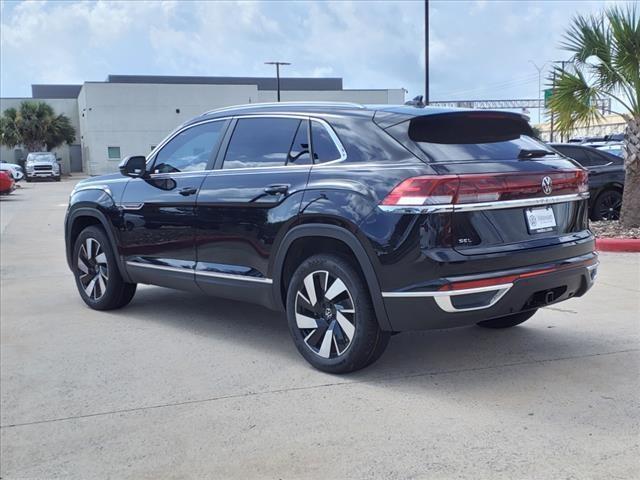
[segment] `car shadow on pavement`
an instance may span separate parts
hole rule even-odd
[[[318,372],[319,376],[365,382],[397,378],[403,378],[406,383],[431,375],[438,375],[477,370],[481,371],[502,367],[537,365],[551,360],[577,358],[602,351],[602,337],[575,328],[575,323],[564,324],[564,317],[549,316],[549,312],[540,312],[526,324],[515,328],[500,330],[483,329],[475,326],[443,330],[433,330],[403,333],[392,337],[385,353],[377,363],[361,372],[335,377]],[[235,343],[241,348],[248,347],[265,355],[265,361],[292,361],[311,369],[297,352],[291,340],[284,313],[272,311],[259,306],[156,287],[141,288],[129,307],[109,314],[127,316],[130,322],[141,321],[158,322],[179,329]]]

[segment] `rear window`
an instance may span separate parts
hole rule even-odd
[[[417,117],[387,130],[399,140],[413,142],[434,162],[498,160],[516,160],[521,150],[542,150],[553,152],[546,144],[534,138],[531,128],[526,120],[518,115],[487,112],[460,113],[431,115]]]

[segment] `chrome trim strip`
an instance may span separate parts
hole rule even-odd
[[[188,274],[193,274],[194,270],[190,268],[185,268],[173,267],[161,265],[148,264],[139,262],[132,261],[128,261],[125,263],[129,266],[139,267],[146,268],[170,271]]]
[[[387,298],[433,298],[437,305],[444,311],[451,313],[465,312],[486,309],[492,307],[511,289],[513,283],[504,284],[473,288],[459,290],[447,291],[407,292],[382,292],[382,297]],[[491,291],[497,291],[488,304],[479,307],[463,308],[456,308],[451,301],[451,297],[470,294],[481,293]]]
[[[437,213],[463,212],[492,210],[546,205],[583,200],[589,198],[589,192],[555,196],[500,201],[463,204],[425,205],[420,206],[402,205],[380,205],[377,207],[383,211],[404,214]]]
[[[121,206],[122,210],[133,211],[139,210],[143,208],[144,204],[145,203],[129,203],[127,204],[121,204]]]
[[[415,206],[393,205],[379,205],[378,208],[385,212],[404,214],[416,214],[439,213],[450,213],[454,211],[454,205],[448,204],[443,205],[433,205]]]
[[[502,209],[522,207],[545,205],[583,200],[589,198],[589,192],[582,193],[554,196],[501,201],[495,202],[486,202],[467,204],[458,204],[454,205],[454,212]]]
[[[130,266],[163,270],[183,273],[194,274],[205,276],[253,282],[269,284],[273,283],[272,278],[248,277],[250,276],[232,274],[217,272],[200,271],[187,268],[182,268],[150,264],[132,261],[127,261],[126,264]]]
[[[269,278],[263,277],[254,277],[243,275],[233,274],[218,272],[212,272],[208,271],[196,270],[195,272],[197,275],[235,280],[239,280],[259,283],[272,284],[273,280]]]

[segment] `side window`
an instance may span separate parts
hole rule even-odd
[[[287,162],[290,151],[300,123],[300,119],[278,118],[244,118],[237,121],[235,128],[227,149],[222,169],[241,168],[250,168],[276,166],[284,166]]]
[[[332,138],[329,133],[323,125],[316,121],[312,121],[311,133],[313,154],[315,163],[321,163],[330,161],[340,159],[341,155]]]
[[[167,173],[197,171],[205,170],[214,149],[217,145],[226,122],[222,121],[216,121],[192,127],[180,133],[167,143],[156,156],[153,173]]]
[[[588,164],[591,166],[598,166],[605,165],[609,163],[611,163],[611,161],[609,160],[603,155],[598,152],[587,151],[590,163]]]
[[[308,130],[309,126],[307,120],[304,120],[299,123],[298,129],[289,153],[287,164],[290,165],[308,165],[312,164],[309,149]]]

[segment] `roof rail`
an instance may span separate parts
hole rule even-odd
[[[254,103],[231,106],[214,109],[203,113],[201,116],[233,110],[237,110],[250,109],[256,107],[285,106],[289,105],[302,106],[309,106],[346,107],[351,107],[361,109],[367,108],[362,104],[351,102],[314,101],[286,101],[284,102],[274,102]]]

